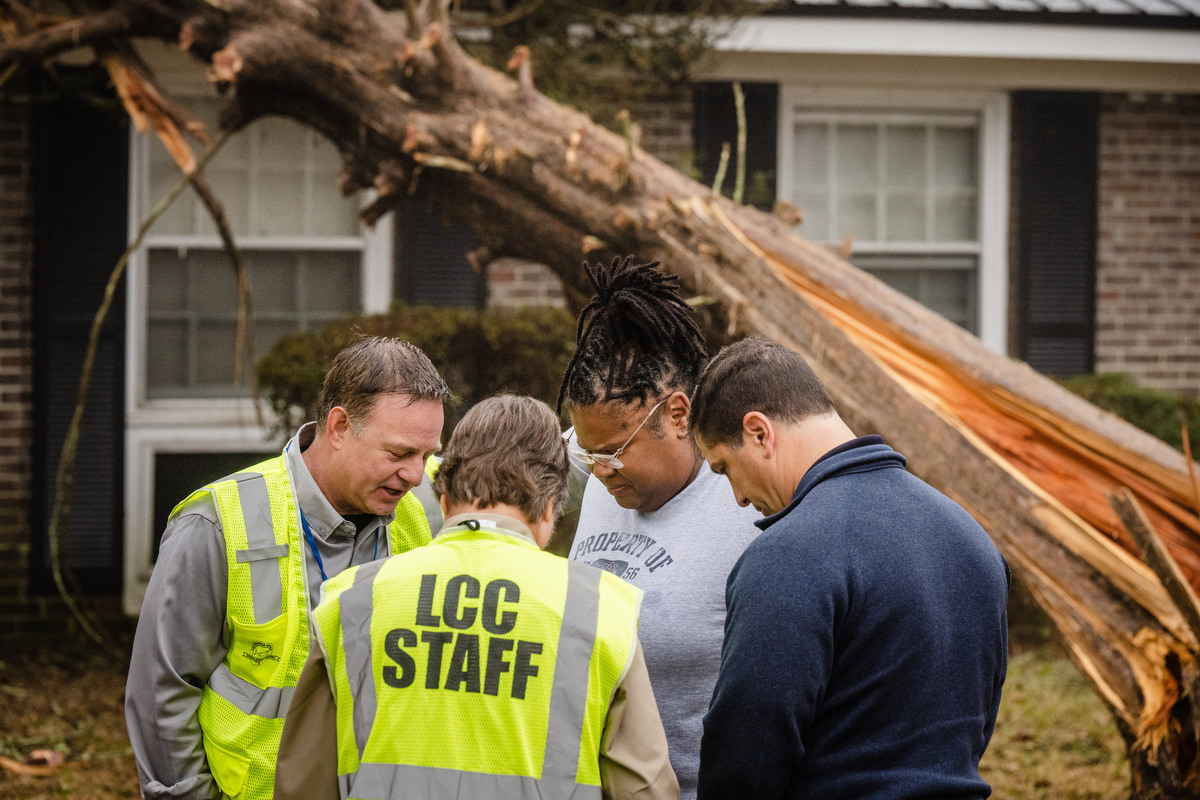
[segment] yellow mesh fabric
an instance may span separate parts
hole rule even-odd
[[[248,537],[236,481],[220,481],[201,491],[212,491],[224,531],[228,572],[227,623],[232,634],[224,663],[234,674],[261,688],[294,687],[308,654],[307,597],[304,585],[303,553],[283,456],[262,462],[244,472],[261,474],[266,482],[275,543],[288,543],[288,556],[279,558],[283,614],[276,620],[255,619],[249,563],[237,562],[237,551],[247,548]],[[206,685],[198,712],[210,768],[224,792],[241,800],[272,800],[276,756],[284,719],[264,718],[245,714]],[[263,661],[250,667],[245,656],[246,646],[252,646],[257,639],[270,639],[277,661]]]
[[[358,754],[353,729],[353,706],[344,659],[339,598],[343,591],[353,585],[354,577],[359,567],[351,567],[323,584],[323,599],[314,612],[315,627],[325,655],[328,674],[332,676],[336,706],[338,737],[338,774],[347,774],[357,771],[359,764]]]
[[[365,760],[503,774],[540,776],[558,634],[558,622],[565,596],[565,579],[546,576],[548,568],[565,574],[565,561],[541,553],[533,544],[514,543],[507,535],[464,532],[440,536],[436,544],[403,558],[404,578],[376,581],[372,637],[375,664],[394,664],[382,645],[393,626],[413,631],[418,646],[404,649],[415,659],[414,683],[405,689],[396,689],[377,679],[378,712],[389,719],[418,720],[416,736],[411,726],[377,726],[368,745]],[[456,575],[469,574],[479,581],[479,597],[462,600],[460,613],[476,608],[473,624],[460,630],[419,625],[415,613],[423,574],[439,576],[429,609],[440,619],[444,614],[447,583]],[[503,603],[504,609],[519,608],[513,630],[495,637],[482,626],[483,589],[493,580],[509,575],[529,576],[519,581],[520,601],[516,604]],[[518,647],[537,674],[525,680],[524,699],[512,698]],[[509,669],[495,669],[496,695],[482,692],[487,678],[489,647],[495,647]],[[439,670],[430,674],[431,645],[422,640],[424,634],[453,635],[442,647]],[[427,688],[431,680],[438,688]]]
[[[432,545],[386,563],[373,584],[372,665],[379,721],[371,732],[363,760],[505,775],[541,776],[559,633],[567,586],[567,561],[540,551],[534,544],[492,531],[445,531]],[[580,782],[599,786],[598,752],[609,702],[631,658],[640,592],[612,576],[602,577],[598,643],[592,652],[579,773]],[[342,633],[336,597],[350,579],[345,574],[326,585],[326,597],[316,614],[328,657],[338,709],[340,775],[357,771],[359,762],[353,727],[353,705],[342,652]],[[510,579],[519,586],[519,602],[497,588],[493,596],[500,601],[485,609],[489,583]],[[459,604],[446,603],[447,589],[460,574],[476,579],[460,585]],[[444,641],[437,671],[432,670],[436,641]],[[447,611],[458,615],[455,626],[447,623]],[[516,612],[510,626],[502,617],[505,612]],[[519,663],[524,673],[537,672],[518,679]],[[421,601],[422,586],[431,593]],[[515,688],[524,683],[524,696]]]
[[[265,719],[248,716],[215,693],[206,690],[198,716],[203,731],[206,755],[212,772],[225,796],[243,800],[272,800],[276,760],[284,719]],[[240,785],[227,783],[222,780],[226,775],[233,776],[240,769],[244,777]]]
[[[576,782],[600,786],[598,755],[609,705],[617,686],[626,673],[633,655],[641,593],[638,589],[610,573],[602,572],[600,587],[600,600],[596,640],[589,666],[589,689]]]

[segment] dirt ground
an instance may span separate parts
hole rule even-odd
[[[113,800],[139,797],[137,774],[124,720],[123,700],[128,659],[107,655],[88,639],[66,638],[50,642],[11,642],[0,653],[0,756],[23,765],[35,750],[48,749],[61,753],[64,762],[45,776],[16,773],[7,759],[0,768],[0,800],[47,800],[68,797],[83,800]],[[127,653],[127,642],[116,645]]]
[[[49,800],[67,797],[82,800],[115,800],[138,797],[136,770],[124,723],[123,704],[128,657],[107,656],[89,640],[65,638],[46,643],[5,643],[0,649],[0,800]],[[1035,647],[1024,646],[1012,657],[996,733],[980,768],[993,787],[995,800],[1118,800],[1129,795],[1129,777],[1122,743],[1105,708],[1060,648],[1043,643]],[[64,762],[46,775],[21,774],[4,765],[23,765],[35,751],[47,749],[61,753]],[[117,645],[128,653],[128,639]]]

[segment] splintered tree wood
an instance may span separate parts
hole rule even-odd
[[[387,14],[365,0],[132,0],[63,20],[46,0],[16,6],[0,1],[0,66],[43,60],[67,49],[90,45],[108,54],[110,74],[124,70],[141,103],[169,105],[167,95],[125,44],[136,36],[167,40],[192,53],[227,98],[222,124],[233,131],[265,115],[285,115],[329,137],[343,156],[342,190],[372,189],[378,198],[363,216],[376,220],[402,197],[415,196],[436,204],[448,218],[470,224],[484,241],[476,262],[508,254],[549,264],[578,297],[589,293],[579,265],[628,253],[659,261],[697,293],[715,298],[734,329],[775,338],[808,359],[823,378],[847,422],[859,433],[879,432],[908,457],[910,469],[963,505],[984,525],[1020,580],[1048,613],[1074,659],[1109,706],[1130,747],[1135,798],[1194,797],[1200,774],[1196,758],[1200,737],[1191,698],[1200,697],[1196,661],[1200,646],[1185,614],[1108,504],[1109,494],[1128,489],[1191,588],[1200,585],[1200,530],[1195,493],[1184,458],[1165,445],[1081,400],[1025,366],[986,350],[976,338],[849,265],[839,255],[803,240],[780,218],[732,203],[646,154],[632,142],[536,92],[537,65],[515,56],[516,80],[471,60],[451,36],[444,2],[406,5],[406,14]],[[138,112],[176,147],[179,140],[166,123],[181,115],[140,108]]]

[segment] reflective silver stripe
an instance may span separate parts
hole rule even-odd
[[[341,798],[356,798],[364,800],[391,800],[395,798],[487,798],[491,800],[601,800],[601,787],[577,784],[573,781],[560,781],[519,776],[485,774],[430,767],[368,763],[360,765],[358,773],[338,776]]]
[[[568,562],[568,582],[557,652],[550,704],[542,778],[574,782],[576,778],[588,693],[589,666],[598,626],[600,571],[581,562]]]
[[[420,484],[409,491],[419,500],[430,527],[431,534],[436,534],[441,528],[443,521],[443,516],[439,500],[432,488],[432,480],[427,474]]]
[[[576,784],[584,719],[587,706],[589,667],[598,625],[600,571],[581,562],[569,562],[566,594],[557,650],[541,779],[528,777],[494,775],[428,767],[361,763],[377,709],[371,654],[372,583],[385,562],[378,561],[359,568],[353,585],[339,596],[346,670],[354,703],[353,722],[360,763],[358,774],[339,777],[343,798],[347,797],[353,780],[353,798],[418,797],[553,798],[599,798],[600,788]]]
[[[289,552],[289,546],[286,542],[282,544],[259,548],[249,548],[245,550],[238,550],[236,553],[236,559],[238,563],[243,563],[269,559],[275,559],[287,556]]]
[[[377,701],[372,664],[372,648],[371,625],[373,610],[373,582],[386,561],[378,560],[359,567],[355,573],[353,585],[342,592],[338,598],[344,660],[353,706],[353,724],[356,744],[360,760],[362,759],[377,712]]]
[[[246,530],[248,549],[252,551],[276,546],[274,525],[266,479],[259,473],[251,477],[245,477],[236,482]],[[274,619],[282,614],[282,586],[279,561],[271,559],[250,561],[251,586],[256,623],[263,623]]]
[[[208,685],[210,689],[246,714],[265,718],[282,719],[285,715],[295,687],[275,687],[261,689],[231,672],[226,664],[222,662],[209,678]]]

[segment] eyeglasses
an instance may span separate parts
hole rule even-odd
[[[589,466],[600,465],[613,470],[619,470],[625,465],[619,456],[629,445],[637,434],[655,412],[665,403],[668,398],[663,398],[652,408],[626,441],[611,454],[595,453],[573,445],[568,447],[570,454]],[[568,440],[574,429],[570,428],[564,435],[564,439]]]

